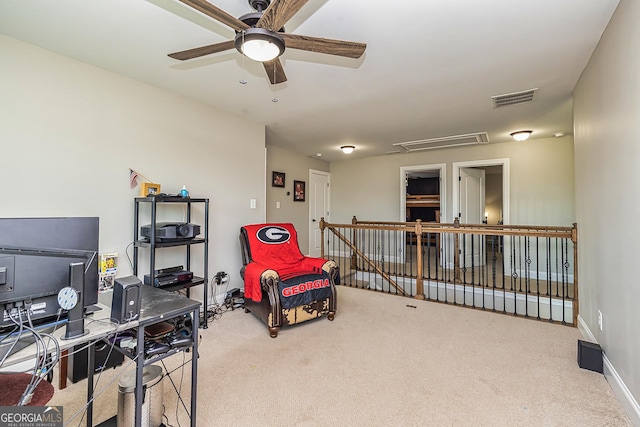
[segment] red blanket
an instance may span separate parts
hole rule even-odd
[[[260,277],[264,271],[271,269],[277,272],[281,280],[300,275],[321,273],[323,264],[328,260],[320,258],[305,257],[300,251],[297,241],[297,234],[293,225],[289,223],[273,223],[269,224],[257,224],[244,226],[248,240],[250,253],[252,261],[246,267],[244,276],[245,286],[244,297],[257,302],[261,301],[262,295],[260,283]]]

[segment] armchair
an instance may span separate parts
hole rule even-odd
[[[337,305],[335,285],[339,283],[339,271],[336,262],[328,260],[303,256],[299,249],[296,230],[291,223],[274,223],[272,224],[257,224],[241,227],[240,232],[243,266],[240,272],[245,284],[244,296],[245,302],[245,311],[253,313],[267,325],[271,337],[276,338],[281,326],[296,324],[326,315],[329,320],[334,320]]]

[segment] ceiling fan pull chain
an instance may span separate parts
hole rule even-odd
[[[240,56],[242,57],[241,62],[242,73],[241,74],[241,78],[239,81],[240,84],[245,85],[247,84],[247,81],[245,79],[245,55],[243,54]],[[244,36],[245,32],[243,30],[242,33],[242,41],[244,45]]]
[[[272,89],[275,93],[275,88],[274,86],[277,81],[276,78],[276,64],[274,59],[273,65],[274,69],[274,74],[273,72],[274,78],[273,77],[274,85],[272,85]],[[275,95],[274,98],[272,100],[273,103],[277,103],[279,101],[277,97]]]

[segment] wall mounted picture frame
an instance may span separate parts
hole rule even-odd
[[[272,174],[272,186],[275,187],[280,187],[284,188],[285,186],[285,174],[286,173],[273,171]]]
[[[144,182],[141,186],[141,190],[140,194],[142,197],[153,196],[160,193],[161,191],[161,185],[156,183]]]
[[[302,202],[304,202],[306,193],[305,187],[305,183],[304,181],[300,181],[294,180],[294,184],[293,201]]]

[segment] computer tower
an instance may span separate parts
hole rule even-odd
[[[74,383],[87,378],[87,367],[88,349],[83,345],[78,345],[69,351],[67,376],[70,381]],[[95,350],[95,373],[99,372],[103,368],[112,368],[121,365],[124,360],[124,355],[114,348],[108,360],[107,359],[111,346],[104,343],[97,343]]]

